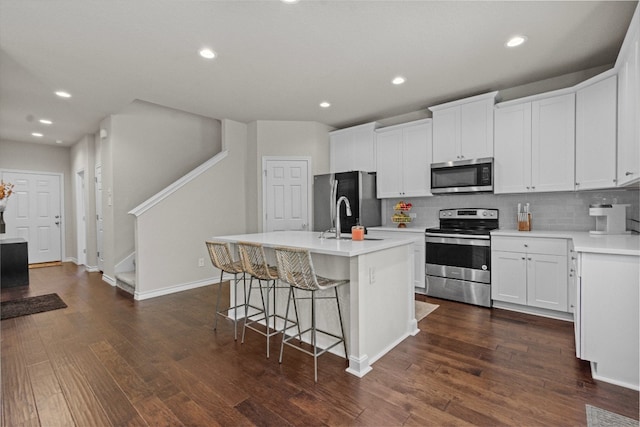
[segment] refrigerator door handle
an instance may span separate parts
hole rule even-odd
[[[337,194],[338,180],[334,178],[333,183],[331,190],[331,198],[330,202],[331,216],[331,228],[335,229],[336,222],[336,218],[339,213],[336,210],[336,199]]]

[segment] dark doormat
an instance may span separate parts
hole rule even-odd
[[[0,305],[0,314],[1,320],[48,311],[64,308],[68,307],[56,293],[44,295],[2,302]]]

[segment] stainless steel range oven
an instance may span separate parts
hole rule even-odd
[[[426,249],[426,294],[435,297],[463,302],[487,307],[491,307],[491,258],[490,231],[498,228],[498,219],[499,213],[497,209],[446,209],[439,212],[440,227],[427,229],[425,233]]]

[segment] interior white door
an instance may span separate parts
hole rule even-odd
[[[77,258],[78,265],[87,265],[86,252],[86,228],[85,182],[85,177],[84,170],[83,170],[76,173],[76,210]]]
[[[264,169],[263,202],[264,214],[264,231],[309,230],[310,197],[309,192],[310,177],[309,179],[310,159],[266,159],[263,161]]]
[[[97,266],[100,271],[104,271],[103,267],[104,263],[103,250],[103,220],[102,197],[102,184],[101,167],[99,164],[95,169],[95,192],[96,214],[96,220],[97,262]]]
[[[61,232],[62,228],[61,207],[61,179],[60,175],[22,172],[2,172],[2,179],[15,185],[13,194],[9,200],[4,216],[6,224],[6,236],[24,238],[28,243],[28,259],[30,264],[48,262],[61,261]]]

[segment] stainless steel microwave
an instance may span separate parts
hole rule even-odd
[[[431,164],[431,192],[435,194],[448,193],[489,192],[493,192],[493,158],[480,158],[477,159],[453,161]]]

